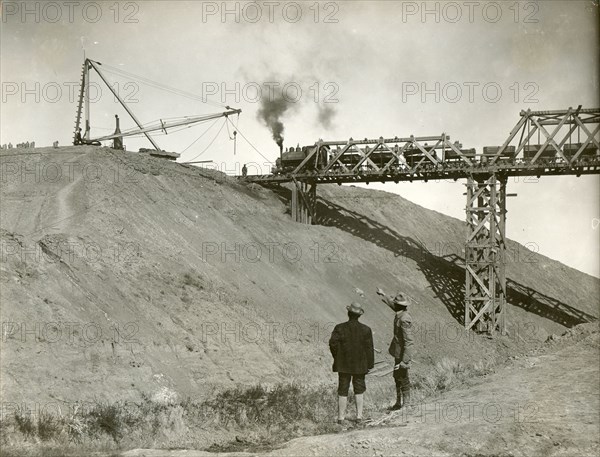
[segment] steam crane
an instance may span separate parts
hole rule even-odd
[[[103,141],[113,140],[116,147],[122,147],[122,137],[144,134],[154,149],[140,149],[140,152],[149,152],[150,154],[174,160],[179,157],[179,153],[173,153],[162,150],[150,135],[151,132],[161,131],[167,134],[168,129],[200,123],[219,118],[242,113],[240,109],[236,109],[226,106],[226,111],[213,114],[193,116],[186,116],[175,121],[168,122],[161,120],[157,123],[144,126],[138,119],[118,93],[109,83],[100,68],[101,63],[86,58],[84,62],[76,117],[75,128],[74,144],[86,144],[99,145]],[[93,138],[91,136],[90,112],[90,70],[94,70],[99,76],[135,123],[138,128],[120,132],[118,115],[116,117],[117,126],[114,134]],[[80,133],[81,129],[82,111],[85,107],[85,131],[83,137]]]

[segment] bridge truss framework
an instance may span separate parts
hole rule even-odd
[[[506,284],[505,267],[506,241],[505,237],[506,219],[506,176],[499,177],[494,174],[487,176],[468,176],[467,181],[467,202],[466,209],[468,230],[465,248],[465,313],[464,320],[465,328],[469,329],[477,323],[478,330],[492,333],[496,331],[505,332],[505,323]]]
[[[292,220],[305,223],[316,223],[316,187],[318,183],[392,182],[421,180],[466,179],[466,211],[467,233],[465,247],[465,300],[464,327],[493,334],[504,333],[506,329],[506,278],[505,271],[507,178],[513,176],[548,176],[600,174],[600,108],[584,109],[580,106],[574,109],[547,111],[521,111],[519,120],[501,147],[486,148],[476,157],[457,142],[451,143],[449,135],[423,137],[387,138],[327,142],[319,140],[316,146],[291,173],[284,175],[263,175],[247,176],[242,179],[267,185],[292,182]],[[307,165],[318,162],[318,153],[328,147],[330,155],[324,168],[307,171]],[[407,160],[412,151],[419,153],[418,160]]]

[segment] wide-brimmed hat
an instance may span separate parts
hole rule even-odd
[[[362,315],[364,312],[364,310],[361,304],[357,302],[353,302],[348,306],[346,306],[346,309],[350,312],[354,313],[355,314]]]
[[[406,296],[400,292],[394,296],[393,300],[393,304],[400,306],[408,306],[409,304],[409,300],[407,300]]]

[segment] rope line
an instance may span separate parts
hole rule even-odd
[[[237,130],[238,132],[254,150],[269,163],[273,163],[273,161],[267,158],[250,142],[239,128],[239,126],[238,124]],[[230,122],[229,118],[226,119]]]
[[[219,119],[218,118],[214,120],[214,121],[205,131],[181,152],[182,155],[185,151],[186,151],[201,138],[216,124]]]
[[[225,121],[215,136],[202,152],[201,151],[198,155],[187,161],[190,162],[194,160],[205,153],[212,145],[223,129],[224,125],[225,127]]]

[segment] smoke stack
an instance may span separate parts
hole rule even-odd
[[[280,166],[283,166],[282,160],[283,148],[283,141],[279,142],[278,141],[280,152],[280,162],[282,165]]]

